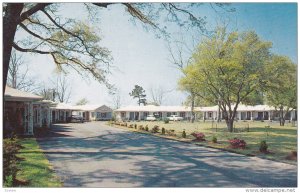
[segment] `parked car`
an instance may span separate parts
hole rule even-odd
[[[156,117],[153,115],[149,115],[146,117],[146,121],[156,121]]]
[[[70,116],[68,122],[82,122],[83,123],[84,122],[84,118],[82,116],[78,115],[71,115],[71,118]]]
[[[170,117],[166,117],[171,121],[179,121],[183,120],[183,117],[181,117],[177,115],[171,115]]]

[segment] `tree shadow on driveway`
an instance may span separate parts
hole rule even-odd
[[[64,182],[64,186],[69,187],[297,187],[297,170],[296,166],[241,155],[179,142],[167,140],[158,137],[129,132],[99,124],[98,128],[86,131],[97,133],[93,135],[78,137],[73,137],[78,135],[72,135],[73,129],[75,133],[77,128],[57,126],[52,130],[52,135],[41,138],[38,141],[55,170]],[[71,133],[65,136],[59,135],[55,135],[56,132],[61,134]]]

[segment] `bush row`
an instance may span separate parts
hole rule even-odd
[[[169,129],[171,130],[166,130],[163,126],[160,130],[159,126],[156,125],[152,128],[150,130],[147,124],[145,127],[142,125],[132,124],[128,124],[125,122],[113,122],[112,124],[123,126],[130,128],[138,129],[139,130],[154,133],[160,133],[163,135],[176,136],[175,131],[176,130]],[[230,145],[230,148],[237,149],[245,149],[247,144],[244,140],[236,138],[232,138],[234,139],[229,139],[228,141]],[[200,132],[194,132],[190,134],[195,138],[193,141],[197,141],[199,142],[206,141],[205,136],[205,134]],[[268,153],[268,146],[266,142],[267,141],[261,141],[259,149],[261,153]],[[181,135],[183,139],[187,137],[186,131],[184,129]],[[215,136],[213,136],[211,141],[214,143],[218,143],[217,137]]]

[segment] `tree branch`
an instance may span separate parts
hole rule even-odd
[[[32,15],[38,11],[43,10],[44,10],[45,7],[51,4],[52,3],[39,3],[27,11],[21,14],[19,19],[18,20],[19,25],[22,22],[26,19],[30,17]]]
[[[34,49],[28,49],[22,48],[15,43],[13,41],[13,47],[17,50],[21,52],[29,52],[43,54],[48,54],[57,53],[56,51],[52,52],[43,51]]]

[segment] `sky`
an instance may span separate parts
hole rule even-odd
[[[99,12],[100,21],[97,23],[96,30],[102,37],[101,45],[106,47],[111,51],[113,58],[111,72],[107,79],[120,90],[121,106],[133,105],[137,105],[137,101],[129,96],[129,94],[136,84],[142,86],[146,91],[148,101],[151,101],[150,89],[159,87],[169,91],[163,101],[163,105],[181,105],[185,100],[187,95],[177,89],[177,81],[181,77],[181,73],[170,61],[170,54],[166,42],[162,39],[156,38],[154,33],[145,31],[141,26],[133,24],[130,20],[130,16],[124,11],[124,7],[120,6],[111,6],[106,9],[102,9]],[[291,3],[287,4],[271,3],[234,3],[230,5],[237,10],[233,13],[226,13],[216,12],[210,5],[205,4],[195,11],[203,16],[207,16],[207,28],[213,30],[222,19],[227,18],[232,29],[238,29],[239,31],[254,30],[262,39],[273,43],[272,52],[278,54],[285,55],[291,58],[293,62],[297,63],[297,3]],[[108,92],[107,88],[91,78],[87,80],[76,73],[71,70],[67,76],[72,88],[72,94],[69,102],[73,104],[82,98],[87,98],[90,104],[105,104],[111,106],[113,102]],[[35,77],[41,82],[49,85],[49,78],[56,76],[56,67],[51,57],[43,55],[36,55],[24,54],[30,70],[30,75]],[[61,14],[67,17],[70,17],[88,22],[86,14],[78,9],[78,4],[69,4],[66,6],[61,6],[62,11]],[[171,34],[176,34],[181,30],[175,27],[171,27]],[[183,32],[183,36],[188,39],[192,38],[189,32]],[[21,33],[16,38],[22,39]]]

